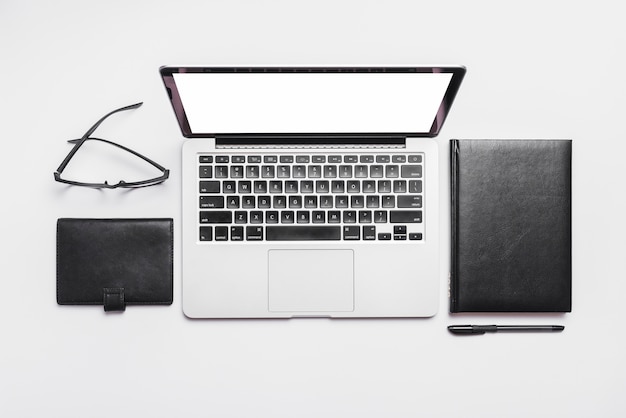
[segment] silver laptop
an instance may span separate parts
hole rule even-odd
[[[214,68],[166,66],[159,69],[185,141],[182,154],[182,300],[184,315],[193,318],[385,317],[428,317],[437,313],[439,295],[438,168],[437,145],[432,138],[439,133],[465,73],[464,67],[341,68],[279,67]]]

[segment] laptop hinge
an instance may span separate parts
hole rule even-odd
[[[283,134],[271,135],[252,135],[224,134],[215,136],[216,146],[240,146],[273,145],[285,146],[294,145],[326,145],[330,146],[351,145],[374,145],[391,146],[406,145],[406,137],[401,135],[374,135],[366,134],[344,135],[287,135]]]

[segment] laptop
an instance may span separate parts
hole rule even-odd
[[[433,139],[441,130],[466,70],[459,66],[415,67],[189,67],[165,66],[159,70],[185,141],[182,152],[182,302],[184,314],[190,318],[399,317],[428,317],[437,314],[439,295],[439,199],[437,143]]]

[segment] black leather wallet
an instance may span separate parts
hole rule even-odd
[[[80,219],[62,218],[57,220],[57,303],[61,305],[104,305],[104,311],[124,311],[127,304],[145,305],[150,304],[171,304],[173,300],[173,219]]]

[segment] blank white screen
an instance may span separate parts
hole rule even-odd
[[[452,77],[452,73],[174,73],[174,77],[192,133],[391,133],[395,132],[412,133],[425,133],[429,132]]]

